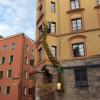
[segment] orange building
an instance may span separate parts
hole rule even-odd
[[[4,37],[0,36],[0,100],[33,100],[31,99],[35,97],[33,95],[34,93],[34,81],[32,81],[33,77],[33,67],[35,64],[34,55],[35,57],[35,48],[34,41],[29,38],[23,33],[19,34],[17,34],[9,37],[3,38]]]

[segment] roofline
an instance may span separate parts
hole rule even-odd
[[[35,41],[30,38],[29,37],[24,34],[26,33],[18,33],[16,34],[2,38],[1,41],[4,40],[16,37],[22,35],[26,38],[30,40],[35,43]]]
[[[24,37],[35,43],[35,40],[33,40],[24,34],[22,35],[26,36]]]

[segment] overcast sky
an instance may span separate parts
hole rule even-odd
[[[36,0],[0,0],[0,35],[4,36],[4,37],[8,36],[22,32],[24,33],[32,39],[35,39],[36,21]]]

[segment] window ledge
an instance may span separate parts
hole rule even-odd
[[[82,29],[80,30],[73,31],[70,33],[79,33],[85,31]]]
[[[67,11],[67,14],[70,14],[75,12],[84,11],[86,9],[82,8],[78,8],[80,9],[69,9],[71,10]]]
[[[98,4],[98,5],[93,8],[97,9],[100,9],[100,4]]]
[[[86,58],[86,54],[85,56],[75,57],[71,58],[74,60],[80,60]]]
[[[90,86],[86,85],[75,85],[76,88],[88,88]]]

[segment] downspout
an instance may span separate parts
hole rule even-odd
[[[60,0],[58,0],[58,36],[59,34],[58,40],[59,52],[59,62],[61,66],[61,39],[60,34],[61,36],[60,29]]]

